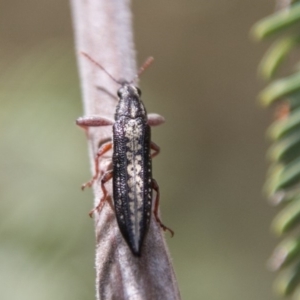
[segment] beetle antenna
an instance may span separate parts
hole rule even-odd
[[[79,52],[83,55],[98,67],[104,71],[112,80],[118,84],[122,85],[123,83],[123,82],[116,80],[105,68],[91,57],[91,56],[84,52]],[[129,82],[132,83],[137,79],[138,79],[143,72],[153,63],[154,59],[153,57],[148,57],[144,63],[143,63],[135,77]]]
[[[140,68],[138,72],[135,76],[131,82],[132,83],[137,79],[138,79],[143,72],[153,63],[154,59],[153,57],[148,57],[145,61]]]
[[[96,61],[90,56],[87,53],[83,52],[79,52],[87,58],[93,63],[104,71],[112,80],[118,84],[122,85],[122,83],[114,78],[103,66]]]

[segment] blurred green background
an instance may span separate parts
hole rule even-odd
[[[167,121],[165,125],[153,130],[153,140],[162,147],[161,154],[154,160],[154,175],[161,188],[161,209],[164,223],[176,231],[174,239],[167,237],[183,299],[228,300],[274,299],[271,289],[273,277],[266,269],[266,261],[277,241],[269,234],[269,227],[274,211],[262,197],[261,192],[266,170],[265,153],[267,145],[263,134],[271,119],[270,114],[259,107],[255,98],[262,85],[256,78],[256,67],[266,48],[249,40],[249,29],[255,22],[273,11],[274,1],[243,0],[219,1],[214,0],[168,1],[133,1],[136,46],[140,63],[151,54],[156,58],[155,64],[142,78],[143,99],[149,111],[163,114]],[[90,177],[85,135],[74,125],[74,119],[83,114],[74,51],[69,2],[55,0],[0,0],[0,129],[1,133],[0,146],[0,300],[94,299],[94,242],[93,221],[86,215],[92,206],[92,191],[80,192],[80,185]]]

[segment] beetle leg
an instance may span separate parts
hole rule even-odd
[[[92,217],[93,213],[97,210],[99,212],[101,212],[102,209],[104,204],[107,199],[107,191],[104,184],[112,178],[113,174],[113,170],[109,170],[102,176],[101,181],[101,188],[103,192],[103,195],[99,202],[99,204],[93,209],[89,212],[89,216]]]
[[[153,158],[160,153],[160,147],[158,145],[151,141],[150,148],[155,151],[155,153],[154,151],[151,155],[151,158]]]
[[[156,196],[154,208],[154,215],[156,219],[157,222],[164,231],[169,231],[171,235],[172,238],[174,234],[174,231],[164,225],[161,221],[158,215],[158,211],[159,203],[160,196],[159,187],[155,179],[152,179],[152,187],[156,192]]]
[[[99,163],[100,157],[110,150],[112,147],[112,143],[111,141],[102,145],[101,147],[98,151],[95,158],[95,173],[91,180],[88,182],[82,185],[81,189],[83,190],[87,187],[91,187],[94,182],[98,177],[100,172],[99,165]]]
[[[76,120],[76,125],[80,126],[82,128],[87,132],[88,131],[88,127],[93,127],[106,126],[113,125],[115,121],[108,118],[97,116],[84,116],[86,117],[81,117]]]
[[[157,126],[163,124],[165,121],[164,117],[158,114],[154,113],[151,113],[147,115],[148,120],[148,124],[151,126]]]

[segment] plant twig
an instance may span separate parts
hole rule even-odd
[[[288,9],[289,8],[291,4],[291,0],[277,0],[276,3],[276,10]]]
[[[136,73],[136,64],[132,30],[130,4],[130,0],[71,0],[77,54],[82,90],[85,115],[99,115],[112,118],[115,110],[116,100],[111,98],[111,94],[116,95],[117,84],[102,71],[84,57],[79,54],[80,50],[86,52],[108,70],[116,79],[132,79]],[[141,258],[134,257],[122,237],[117,224],[111,199],[110,204],[106,203],[100,214],[95,213],[96,249],[96,296],[98,300],[115,299],[149,299],[153,300],[157,299],[172,300],[180,299],[179,292],[169,254],[160,226],[156,223],[155,218],[152,218],[149,231],[145,240]],[[112,131],[111,126],[89,129],[89,140],[90,158],[93,174],[94,172],[94,154],[97,150],[99,144],[111,137]],[[99,182],[94,185],[95,205],[99,203],[102,194]],[[104,170],[111,161],[111,155],[100,161],[100,170]],[[111,196],[111,182],[107,182],[107,188]]]

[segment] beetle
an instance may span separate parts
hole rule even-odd
[[[112,165],[112,169],[106,170],[100,179],[103,195],[98,204],[90,213],[91,217],[95,210],[100,212],[107,199],[108,192],[105,187],[105,183],[112,179],[113,183],[113,198],[115,214],[119,228],[124,238],[132,252],[135,256],[140,256],[143,242],[149,228],[152,211],[152,200],[153,189],[156,193],[154,208],[154,215],[156,220],[164,231],[168,230],[173,237],[174,232],[163,224],[159,218],[158,213],[159,200],[160,196],[159,187],[152,175],[152,159],[160,152],[160,148],[151,140],[151,131],[150,126],[160,125],[164,122],[164,118],[156,114],[147,114],[145,107],[141,99],[141,90],[130,81],[118,81],[111,75],[98,63],[87,54],[81,53],[93,63],[103,70],[109,77],[121,86],[117,93],[119,99],[113,120],[108,119],[100,116],[82,117],[77,119],[75,123],[86,130],[90,127],[94,127],[112,125],[113,129],[112,136],[112,140],[105,143],[99,148],[95,158],[95,173],[92,179],[81,187],[83,190],[86,186],[90,187],[100,177],[99,163],[100,157],[113,148]],[[138,77],[152,62],[154,58],[149,58],[140,69],[136,77]],[[151,154],[151,150],[155,151]]]

